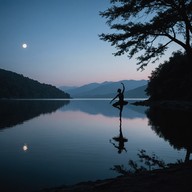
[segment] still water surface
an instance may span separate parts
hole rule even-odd
[[[47,100],[45,101],[0,101],[1,108],[0,109],[0,191],[5,192],[11,191],[24,192],[39,190],[45,188],[78,183],[79,182],[109,178],[118,176],[117,172],[110,170],[115,165],[123,165],[129,169],[128,161],[132,160],[139,162],[137,154],[138,150],[145,149],[149,155],[154,153],[167,163],[176,162],[178,158],[184,160],[186,151],[183,147],[176,149],[168,140],[160,136],[151,126],[145,112],[148,108],[144,107],[131,105],[132,100],[124,108],[120,122],[119,110],[111,106],[108,100],[85,100],[55,101]]]

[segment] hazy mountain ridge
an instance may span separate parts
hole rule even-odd
[[[71,96],[67,93],[66,93],[59,89],[54,86],[46,84],[41,83],[35,80],[33,80],[20,74],[2,69],[0,69],[0,98],[68,98]]]
[[[134,89],[132,89],[128,91],[125,90],[124,96],[126,97],[124,98],[146,98],[148,97],[145,91],[145,90],[147,87],[147,85],[143,85],[143,86],[138,87]],[[112,98],[116,96],[117,92],[114,92],[114,93],[103,95],[102,94],[101,97],[106,98]],[[98,95],[97,94],[96,98],[99,97],[101,96]]]
[[[66,91],[74,98],[110,98],[115,96],[118,88],[122,88],[121,82],[123,82],[125,86],[125,97],[139,98],[143,98],[147,97],[145,91],[147,84],[148,81],[146,80],[121,80],[123,81],[113,82],[93,83],[87,84],[80,87],[69,89]],[[62,89],[62,87],[59,88]]]
[[[125,97],[130,98],[144,98],[148,97],[145,91],[147,87],[147,83],[146,85],[141,86],[131,90],[125,92]]]

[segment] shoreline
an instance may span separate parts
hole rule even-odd
[[[145,100],[143,101],[137,101],[133,103],[132,104],[132,105],[139,106],[140,106],[157,107],[162,109],[177,110],[181,111],[192,112],[192,101],[176,100],[169,100],[155,101]]]
[[[192,191],[192,184],[191,180],[192,176],[192,160],[186,163],[176,164],[168,168],[152,170],[153,171],[147,171],[139,173],[135,173],[125,176],[120,176],[115,178],[95,181],[91,181],[85,182],[70,186],[63,186],[56,188],[48,189],[44,189],[40,192],[98,192],[136,192],[168,192],[172,191],[177,192],[188,192]]]

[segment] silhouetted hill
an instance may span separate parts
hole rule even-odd
[[[127,98],[147,98],[148,96],[146,94],[145,90],[147,87],[147,85],[143,85],[143,86],[138,87],[134,89],[128,90],[130,91],[125,91],[124,95],[126,99]],[[94,97],[99,98],[97,97],[106,98],[112,98],[116,96],[117,92],[116,91],[114,92],[109,94],[103,95],[98,96],[98,95]]]
[[[66,93],[68,89],[69,90],[74,89],[79,87],[76,86],[63,86],[59,87],[59,89],[65,91]]]
[[[100,86],[100,84],[98,83],[89,83],[91,84],[87,84],[80,87],[76,87],[71,89],[67,89],[70,94],[72,97],[76,97],[77,95],[81,95],[82,93],[82,95],[86,92],[88,92]],[[59,88],[62,89],[64,91],[66,90],[62,88],[65,86]]]
[[[37,81],[27,78],[29,77],[23,77],[25,76],[13,72],[1,69],[0,70],[0,98],[69,98],[70,96],[69,94],[62,91],[54,86],[40,83]]]
[[[148,97],[145,91],[147,87],[147,85],[144,85],[139,87],[125,92],[125,97],[130,98],[147,98]]]
[[[122,88],[121,82],[123,82],[125,86],[126,90],[124,91],[130,91],[125,94],[129,97],[139,97],[141,98],[146,97],[145,93],[144,91],[145,87],[141,87],[147,84],[147,80],[122,80],[124,81],[112,82],[94,83],[88,84],[77,88],[69,89],[67,91],[72,97],[77,98],[109,98],[114,97],[117,92],[118,87],[119,88]],[[60,87],[61,89],[63,88],[61,87]]]

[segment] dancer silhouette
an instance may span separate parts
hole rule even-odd
[[[118,94],[109,102],[111,103],[117,98],[119,98],[119,100],[113,104],[113,107],[120,109],[122,111],[121,107],[122,109],[124,105],[129,104],[127,103],[129,102],[124,100],[124,95],[125,87],[123,83],[121,83],[123,87],[122,91],[120,88],[117,90]]]

